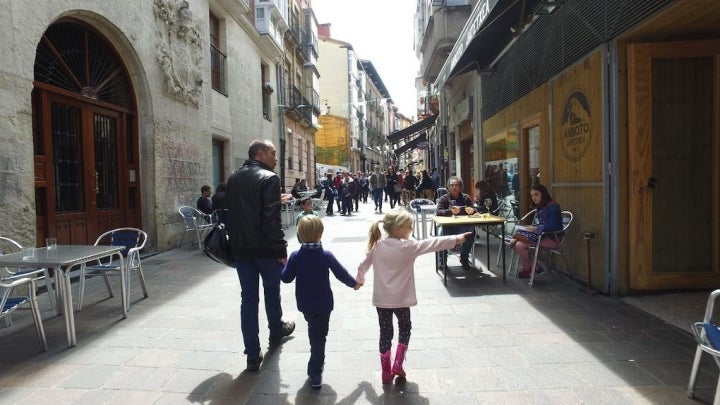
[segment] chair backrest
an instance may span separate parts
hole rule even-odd
[[[561,213],[563,229],[562,230],[553,232],[546,232],[546,234],[552,235],[555,239],[558,244],[557,249],[561,247],[564,241],[567,231],[573,220],[573,214],[569,211],[562,211]]]
[[[444,195],[448,193],[448,189],[446,188],[441,187],[437,189],[436,194],[436,199],[438,199]]]
[[[414,211],[419,212],[420,212],[420,206],[427,205],[436,205],[434,201],[427,199],[421,198],[417,198],[419,199],[415,199],[410,202],[410,206]]]
[[[5,237],[0,237],[0,255],[4,255],[16,252],[21,250],[22,248],[21,244],[12,239]]]
[[[203,217],[203,215],[200,211],[193,207],[187,206],[181,206],[178,211],[183,218],[185,224],[186,230],[196,229],[199,219]]]
[[[135,260],[135,257],[129,257],[131,255],[133,256],[139,254],[139,251],[143,249],[147,240],[147,233],[139,229],[130,227],[124,227],[122,228],[117,228],[104,233],[98,237],[95,243],[96,246],[106,244],[113,246],[122,246],[126,248],[121,251],[122,255],[130,260]]]
[[[561,213],[562,217],[562,221],[563,227],[561,235],[560,233],[560,238],[559,243],[562,244],[564,240],[564,238],[567,233],[567,231],[572,222],[574,218],[572,212],[568,211],[562,211]]]

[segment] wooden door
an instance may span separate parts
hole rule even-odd
[[[139,227],[141,223],[138,139],[136,109],[132,87],[122,60],[102,35],[83,23],[68,18],[49,26],[37,48],[34,71],[33,108],[33,139],[34,143],[37,233],[37,244],[42,247],[45,236],[55,236],[61,244],[92,244],[98,235],[110,229],[122,226]]]
[[[718,190],[720,184],[718,127],[720,84],[720,40],[687,42],[636,44],[628,46],[628,71],[629,241],[629,286],[635,290],[651,290],[700,288],[705,289],[720,287],[720,270],[718,264],[719,195]]]

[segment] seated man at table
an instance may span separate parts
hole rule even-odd
[[[469,195],[462,192],[463,188],[463,182],[461,178],[457,176],[453,176],[449,178],[447,183],[448,193],[442,196],[438,201],[436,215],[442,216],[459,215],[471,215],[475,213],[473,206],[473,200]],[[469,259],[469,255],[474,241],[474,234],[473,237],[466,238],[461,247],[460,258],[460,262],[464,270],[468,270],[472,269]],[[461,225],[463,226],[443,227],[442,234],[447,235],[460,234],[468,232],[474,232],[474,227],[469,225]]]

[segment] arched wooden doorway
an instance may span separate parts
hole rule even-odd
[[[99,33],[85,24],[76,20],[64,19],[50,26],[37,46],[34,70],[33,107],[33,126],[37,229],[38,245],[43,246],[45,236],[56,236],[61,244],[81,244],[92,243],[98,235],[107,230],[121,226],[141,226],[140,185],[137,120],[135,96],[125,66],[111,44]]]

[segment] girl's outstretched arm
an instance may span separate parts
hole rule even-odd
[[[416,245],[414,253],[416,256],[431,252],[439,251],[453,248],[456,244],[462,244],[466,238],[473,234],[471,232],[461,234],[435,237],[416,241]]]

